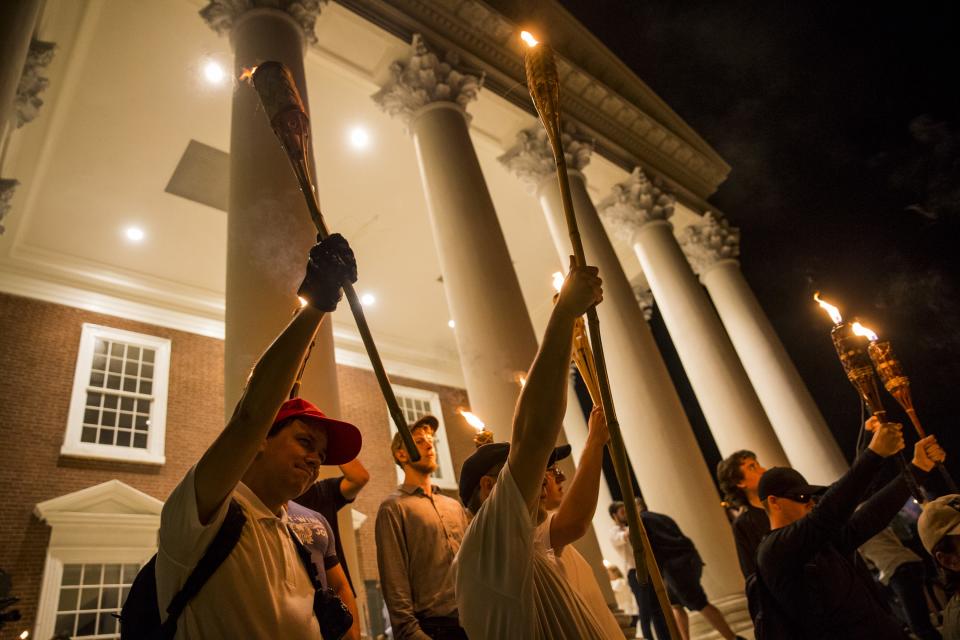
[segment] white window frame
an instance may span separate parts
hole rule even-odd
[[[73,387],[64,442],[60,455],[161,465],[166,462],[164,452],[171,340],[90,323],[83,323],[76,364]],[[154,349],[155,355],[150,418],[146,449],[96,443],[82,442],[81,437],[86,400],[92,368],[96,338],[127,343]]]
[[[441,473],[442,478],[433,478],[433,484],[441,489],[456,490],[458,486],[455,475],[449,445],[449,438],[445,426],[440,398],[436,392],[418,388],[396,385],[392,385],[395,395],[428,402],[430,406],[430,412],[438,421],[437,433],[440,436],[438,446],[436,446],[438,467]],[[397,428],[392,419],[388,416],[391,438],[397,433]],[[398,482],[402,482],[404,473],[401,468],[397,467]]]

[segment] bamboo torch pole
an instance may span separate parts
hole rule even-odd
[[[320,208],[311,172],[310,123],[298,90],[289,69],[281,63],[270,61],[246,71],[240,79],[250,79],[273,129],[285,151],[305,199],[312,220],[322,241],[330,234]],[[413,441],[407,424],[384,368],[364,314],[361,303],[352,283],[345,281],[342,287],[352,312],[389,412],[398,429],[410,459],[414,461],[420,460],[420,454]]]
[[[625,448],[610,389],[596,308],[590,308],[586,314],[595,373],[596,395],[592,399],[603,408],[610,436],[608,446],[625,505],[638,579],[642,584],[653,579],[653,586],[673,640],[681,639],[663,581],[653,556],[648,537],[637,509]],[[525,67],[528,90],[551,145],[555,160],[563,208],[576,266],[586,266],[584,251],[573,206],[561,136],[561,123],[558,75],[552,49],[548,44],[540,43],[525,30],[522,37],[527,46],[525,56]]]

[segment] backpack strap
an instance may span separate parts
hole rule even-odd
[[[294,530],[287,524],[287,530],[297,550],[298,555],[304,567],[315,590],[323,590],[323,586],[319,578],[319,572],[312,559],[312,555],[300,539]]]
[[[161,638],[171,638],[175,636],[178,619],[187,605],[199,592],[204,585],[230,554],[238,542],[247,520],[238,502],[231,498],[225,517],[218,531],[180,590],[173,597],[167,609],[167,617],[161,625]]]

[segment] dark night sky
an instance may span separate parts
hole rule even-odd
[[[914,397],[923,422],[955,456],[948,465],[960,479],[960,426],[948,403],[960,385],[960,307],[956,247],[960,239],[960,36],[960,6],[956,3],[700,3],[624,0],[561,0],[564,4],[734,167],[728,179],[711,199],[742,232],[742,268],[849,459],[853,454],[861,412],[856,395],[844,378],[829,338],[830,322],[810,299],[815,290],[892,341],[913,383]],[[677,383],[700,436],[707,432],[684,380]],[[711,467],[719,457],[709,437],[700,439]],[[668,341],[662,325],[655,317],[654,328],[662,345]],[[668,346],[664,351],[675,373],[681,370]],[[902,415],[889,395],[884,398],[895,417]]]

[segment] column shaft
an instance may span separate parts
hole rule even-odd
[[[517,375],[529,369],[537,350],[537,342],[515,272],[468,130],[466,117],[462,109],[452,102],[434,102],[424,107],[414,115],[409,127],[414,141],[449,308],[454,321],[457,346],[472,409],[485,421],[497,440],[509,440],[518,391]]]
[[[588,263],[599,267],[604,287],[604,301],[598,308],[613,396],[630,460],[648,505],[653,510],[670,514],[697,546],[706,563],[703,585],[715,597],[742,591],[742,583],[731,532],[719,503],[717,492],[667,370],[630,285],[588,192],[582,174],[570,172],[572,195]],[[541,181],[538,195],[562,264],[571,252],[557,181],[554,175]],[[598,535],[607,535],[611,527],[607,525]]]
[[[231,131],[226,300],[225,374],[225,402],[228,417],[239,398],[252,365],[288,321],[298,306],[296,291],[304,272],[307,254],[317,235],[287,160],[261,108],[255,91],[242,85],[234,92]],[[268,60],[278,60],[289,67],[305,102],[307,96],[303,66],[304,37],[302,28],[285,13],[271,9],[251,9],[237,19],[230,34],[235,54],[234,74],[237,78],[244,69]],[[333,347],[331,322],[328,316],[321,327],[315,347],[303,379],[302,395],[333,416],[339,415],[339,401]]]
[[[793,467],[798,468],[813,484],[831,484],[847,470],[847,464],[819,410],[766,315],[744,277],[736,260],[722,260],[701,273],[701,279],[708,291],[725,328]]]
[[[672,226],[667,220],[651,220],[642,225],[634,235],[633,245],[692,387],[722,455],[726,456],[740,449],[752,449],[767,466],[787,465],[787,458],[739,361],[732,345],[706,295],[690,268],[672,232]]]

